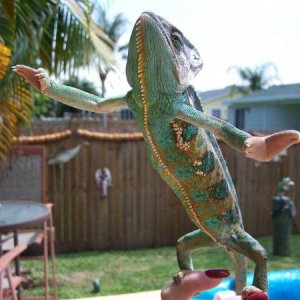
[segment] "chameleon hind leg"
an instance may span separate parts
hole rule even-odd
[[[236,226],[232,231],[230,236],[227,240],[222,242],[222,244],[235,251],[246,256],[250,259],[255,263],[255,269],[253,282],[253,286],[244,288],[243,293],[243,297],[250,293],[255,292],[259,290],[267,292],[268,285],[267,282],[267,252],[252,236],[245,232],[242,228]]]
[[[231,249],[227,251],[231,257],[235,267],[235,279],[236,291],[237,295],[241,295],[244,287],[246,286],[247,268],[247,258],[246,256],[235,251]]]
[[[207,246],[215,244],[210,238],[198,229],[187,234],[178,239],[176,247],[178,266],[179,264],[180,271],[174,276],[174,280],[176,283],[180,282],[184,274],[184,271],[193,270],[193,264],[191,256],[193,252],[202,247],[206,247]]]

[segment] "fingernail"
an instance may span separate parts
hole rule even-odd
[[[249,293],[244,300],[268,300],[268,294],[265,292],[263,291],[259,291],[261,292],[257,292]]]
[[[229,276],[230,275],[230,271],[226,269],[208,269],[210,270],[206,270],[205,273],[208,277],[213,278],[225,278]]]

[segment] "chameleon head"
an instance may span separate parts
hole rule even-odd
[[[150,77],[152,81],[151,88],[157,89],[157,92],[168,93],[181,92],[185,90],[192,80],[201,69],[203,64],[202,60],[197,50],[184,36],[181,31],[164,19],[150,12],[143,12],[136,23],[129,42],[129,54],[126,69],[127,79],[132,88],[142,80],[135,75],[143,73],[146,82]],[[155,86],[153,86],[153,77],[155,80]]]

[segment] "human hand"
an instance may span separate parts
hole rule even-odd
[[[188,300],[192,297],[206,290],[211,289],[221,283],[222,280],[230,275],[229,270],[223,269],[211,269],[207,270],[183,271],[182,273],[183,275],[179,277],[180,279],[164,287],[161,292],[161,300]],[[268,298],[267,293],[260,291],[251,292],[244,296],[243,300],[267,300]],[[237,296],[232,293],[224,293],[220,292],[215,296],[214,300],[242,300],[242,296]]]
[[[164,287],[161,292],[161,300],[189,300],[192,296],[196,295],[205,290],[210,289],[218,285],[222,280],[230,275],[229,270],[223,269],[211,269],[207,270],[182,271],[174,282]],[[242,298],[235,298],[240,300]]]

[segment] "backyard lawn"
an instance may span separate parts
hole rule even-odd
[[[147,249],[127,251],[84,252],[60,255],[57,256],[58,299],[72,299],[100,295],[117,294],[159,289],[171,281],[172,275],[178,271],[176,260],[175,247],[168,247],[164,248]],[[269,255],[269,270],[300,268],[300,235],[293,235],[291,245],[291,257],[276,257],[271,255],[272,249],[272,241],[271,237],[266,237],[258,239],[268,251]],[[227,268],[233,271],[231,260],[227,254],[217,248],[204,248],[193,255],[195,268]],[[25,269],[30,269],[32,272],[31,276],[34,278],[42,277],[42,266],[41,262],[34,262],[24,261],[21,266]],[[101,293],[95,294],[92,293],[93,286],[92,281],[96,278],[100,279],[101,283]],[[25,294],[38,295],[41,293],[41,288],[34,289],[25,291]],[[249,263],[249,271],[253,272],[253,264]]]

